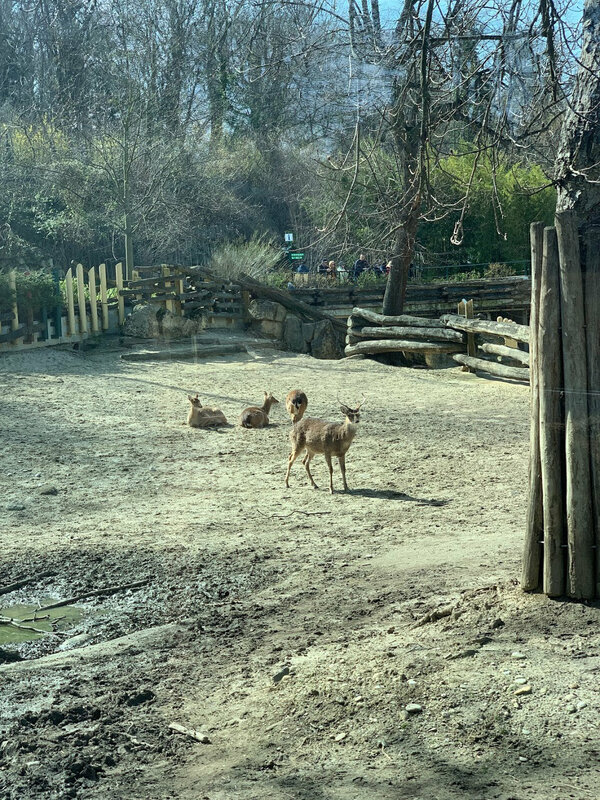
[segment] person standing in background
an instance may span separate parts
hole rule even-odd
[[[369,269],[369,264],[364,253],[360,253],[359,258],[355,262],[353,266],[352,275],[354,281],[356,281],[361,274]]]

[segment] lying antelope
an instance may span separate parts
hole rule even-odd
[[[256,406],[246,408],[242,413],[240,419],[241,426],[247,428],[260,428],[268,426],[269,422],[269,413],[272,405],[280,402],[272,394],[265,391],[264,394],[265,399],[261,407]]]
[[[292,465],[299,455],[306,450],[303,462],[313,488],[318,488],[310,472],[310,462],[315,454],[322,453],[326,460],[330,477],[330,493],[333,494],[333,478],[332,455],[338,458],[343,481],[344,491],[348,491],[345,469],[345,456],[357,432],[360,418],[359,410],[364,403],[364,399],[355,410],[342,404],[340,408],[345,417],[344,423],[333,423],[313,418],[305,418],[295,424],[290,434],[290,439],[292,450],[289,457],[285,483],[289,489],[289,477]]]
[[[187,396],[191,404],[187,420],[188,425],[195,428],[212,428],[227,425],[227,421],[221,409],[202,406],[197,393],[195,397]]]
[[[299,390],[291,390],[286,397],[286,408],[291,418],[292,423],[295,423],[301,420],[307,407],[308,403],[307,397],[305,393]]]

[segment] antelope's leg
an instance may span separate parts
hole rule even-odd
[[[327,463],[330,478],[329,483],[330,493],[333,494],[333,472],[332,459],[330,454],[325,453],[324,455]]]
[[[344,491],[349,491],[346,479],[345,460],[345,455],[338,457],[339,464],[342,476]]]
[[[293,450],[289,455],[287,471],[285,480],[285,484],[288,489],[289,487],[289,477],[292,465],[296,459],[300,454],[301,450]]]
[[[311,459],[313,454],[307,452],[307,455],[303,462],[313,488],[318,489],[318,487],[314,481],[309,468]]]

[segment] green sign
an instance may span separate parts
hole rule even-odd
[[[290,256],[291,260],[300,260],[304,259],[304,253],[291,253]]]

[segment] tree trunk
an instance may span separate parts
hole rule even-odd
[[[573,93],[565,115],[555,167],[558,191],[557,211],[575,210],[585,228],[600,224],[600,127],[600,0],[586,0],[583,17],[583,39],[579,69]]]

